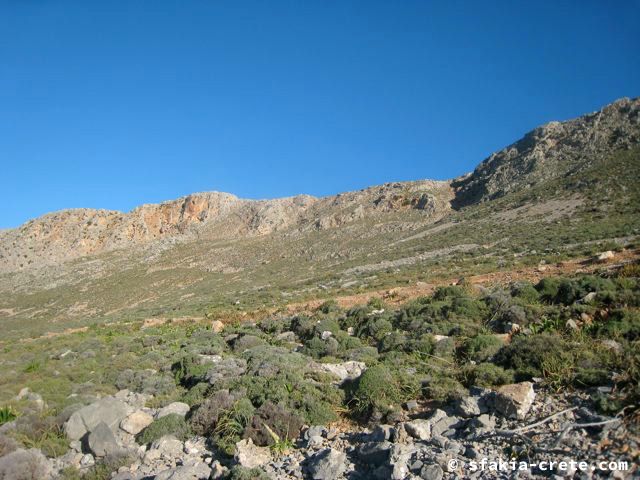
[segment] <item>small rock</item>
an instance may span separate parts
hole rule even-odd
[[[114,434],[107,424],[101,421],[90,433],[88,437],[88,445],[90,449],[96,457],[105,457],[116,453],[120,449]]]
[[[456,413],[463,417],[468,418],[480,415],[482,411],[480,404],[479,398],[471,396],[466,396],[461,398],[457,401],[455,406],[456,410]]]
[[[407,432],[414,438],[421,440],[427,440],[431,438],[431,423],[427,420],[421,419],[405,422],[404,426]]]
[[[211,472],[211,467],[205,463],[200,461],[198,461],[168,469],[156,475],[154,480],[209,480]]]
[[[367,439],[371,442],[379,442],[388,441],[391,439],[393,431],[393,427],[390,425],[381,424],[383,425],[377,425],[374,429],[372,433],[368,435]]]
[[[322,451],[313,456],[309,461],[309,468],[312,480],[334,480],[341,476],[346,469],[346,454],[337,450],[329,448]]]
[[[419,407],[419,405],[417,401],[415,400],[410,400],[405,403],[405,407],[409,412],[416,411]]]
[[[156,419],[158,419],[171,414],[176,414],[180,416],[185,417],[189,411],[191,407],[187,404],[182,402],[174,402],[159,410],[156,415]]]
[[[597,256],[597,260],[601,262],[605,262],[610,260],[614,258],[615,256],[613,252],[614,251],[606,251],[601,253]]]
[[[565,323],[565,327],[571,330],[576,331],[580,329],[575,320],[571,319],[570,319]]]
[[[425,465],[422,469],[420,473],[421,478],[425,480],[442,480],[444,472],[440,466],[436,464],[431,465]]]
[[[267,464],[271,459],[270,449],[266,447],[261,447],[254,445],[252,439],[249,438],[238,442],[235,445],[235,451],[234,458],[238,464],[246,468],[255,468]]]
[[[211,330],[215,333],[219,333],[223,330],[225,326],[224,323],[219,320],[213,320],[211,323]]]
[[[392,443],[386,441],[384,442],[369,442],[361,444],[358,450],[358,458],[363,462],[374,466],[378,466],[387,463],[389,456]]]
[[[120,428],[129,434],[136,435],[153,422],[153,417],[144,411],[138,410],[122,420],[120,424]]]
[[[366,369],[366,365],[364,362],[350,361],[338,364],[327,363],[317,364],[312,364],[313,368],[318,371],[330,373],[334,375],[338,378],[337,384],[340,385],[348,381],[357,379]]]
[[[506,385],[499,388],[494,399],[494,407],[497,412],[508,418],[520,419],[521,420],[525,418],[531,407],[535,398],[535,394],[532,382],[522,382],[522,383]]]

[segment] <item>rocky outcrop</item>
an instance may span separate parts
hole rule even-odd
[[[54,265],[78,258],[133,247],[157,243],[167,248],[176,242],[206,239],[231,239],[266,235],[286,230],[310,230],[334,228],[366,217],[407,209],[415,209],[435,218],[448,211],[451,194],[448,182],[421,181],[388,184],[320,199],[307,195],[269,200],[253,200],[241,199],[231,194],[216,192],[197,193],[164,203],[143,205],[127,213],[107,210],[75,209],[51,213],[30,221],[15,229],[0,231],[0,273],[29,270],[48,265]]]
[[[525,189],[545,181],[584,169],[599,159],[606,158],[616,151],[640,144],[640,98],[631,99],[623,98],[605,107],[599,111],[565,122],[551,122],[535,129],[524,136],[521,140],[490,156],[479,164],[471,174],[453,181],[452,185],[457,190],[454,205],[458,208],[478,202],[488,201],[518,190]]]

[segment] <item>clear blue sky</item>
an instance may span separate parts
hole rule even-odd
[[[425,178],[447,179],[471,170],[488,154],[514,141],[536,125],[552,120],[569,118],[594,110],[622,96],[640,96],[640,1],[461,2],[344,0],[322,1],[239,0],[227,1],[0,1],[0,228],[11,227],[49,211],[77,207],[109,208],[127,211],[137,205],[175,198],[195,191],[220,190],[251,198],[268,198],[302,193],[325,195],[391,181]]]

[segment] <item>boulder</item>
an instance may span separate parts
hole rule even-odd
[[[328,448],[314,455],[309,461],[309,468],[312,480],[335,480],[341,476],[346,469],[346,454],[337,450],[330,448]]]
[[[153,422],[153,416],[141,410],[138,410],[127,417],[121,421],[120,426],[121,429],[129,434],[136,435]]]
[[[208,480],[212,472],[211,466],[201,461],[191,461],[186,464],[165,470],[156,475],[154,480]]]
[[[45,480],[51,478],[51,465],[49,461],[40,450],[36,449],[24,450],[26,449],[18,449],[0,458],[0,479],[32,479]]]
[[[105,457],[114,454],[119,451],[119,446],[113,432],[106,423],[101,422],[93,428],[89,434],[87,442],[90,450],[97,457]]]
[[[475,417],[487,410],[480,398],[473,396],[466,396],[457,400],[455,407],[457,414],[465,418]]]
[[[112,431],[116,431],[121,421],[129,415],[131,409],[124,402],[112,397],[105,397],[73,413],[64,426],[65,433],[70,440],[79,440],[94,429],[101,422],[105,423]]]
[[[417,450],[413,444],[394,444],[391,449],[389,457],[389,463],[392,468],[391,473],[391,480],[403,480],[409,475],[409,466],[408,464],[411,457]]]
[[[606,251],[601,253],[597,256],[597,260],[600,262],[605,262],[610,260],[614,258],[615,256],[613,252],[614,251]]]
[[[366,369],[366,364],[362,362],[352,361],[348,361],[337,364],[330,363],[314,364],[311,366],[317,371],[333,374],[338,379],[337,384],[340,385],[348,381],[356,380]]]
[[[234,460],[240,465],[246,468],[255,468],[267,464],[271,459],[270,451],[268,447],[262,447],[254,445],[252,440],[250,438],[237,442],[235,445],[235,449]]]
[[[525,418],[531,407],[535,398],[535,394],[532,382],[524,382],[515,384],[505,385],[497,390],[494,400],[494,407],[496,412],[507,418],[517,419],[521,420]]]
[[[420,477],[425,480],[442,480],[444,472],[442,468],[437,464],[427,465],[423,466],[420,472]]]
[[[358,458],[361,462],[375,466],[379,466],[388,462],[391,447],[393,444],[387,441],[382,442],[369,442],[361,444],[358,450]]]
[[[211,323],[211,330],[215,333],[219,333],[225,328],[224,323],[219,320],[213,320]]]
[[[156,415],[156,419],[158,419],[171,414],[175,414],[185,418],[186,414],[190,411],[190,407],[188,404],[181,402],[174,402],[162,408],[158,411]]]
[[[40,394],[33,392],[27,387],[21,389],[19,393],[15,398],[15,400],[20,401],[26,401],[30,402],[36,406],[37,410],[41,411],[47,408],[47,405]]]
[[[420,440],[427,440],[431,438],[431,423],[427,420],[419,419],[404,423],[405,430],[414,438]]]

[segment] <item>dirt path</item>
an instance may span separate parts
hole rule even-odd
[[[582,258],[565,261],[555,264],[547,264],[534,267],[524,267],[512,270],[491,272],[486,274],[464,277],[464,282],[469,285],[486,287],[508,284],[515,281],[527,281],[536,283],[544,277],[555,276],[568,276],[580,273],[592,273],[596,271],[616,269],[626,264],[640,260],[640,248],[616,253],[613,259],[606,262],[598,262],[591,258]],[[379,298],[384,300],[388,305],[395,306],[416,298],[432,294],[437,287],[458,284],[462,278],[456,277],[433,283],[418,282],[414,285],[344,296],[335,297],[336,302],[343,308],[348,308],[366,303],[372,298]],[[313,311],[324,303],[324,299],[288,304],[286,311],[293,314]]]

